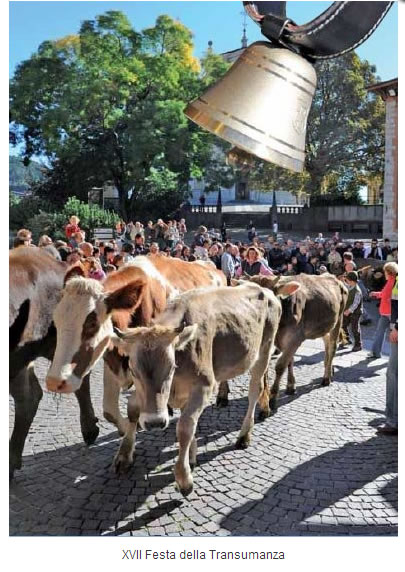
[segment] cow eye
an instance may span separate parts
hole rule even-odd
[[[82,339],[84,340],[92,338],[98,331],[100,326],[97,316],[96,312],[93,311],[87,316],[83,325],[82,332]]]

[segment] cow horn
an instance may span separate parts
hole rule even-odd
[[[279,281],[281,276],[279,275],[277,275],[272,281],[272,285],[273,287],[276,286]]]
[[[118,337],[122,339],[124,336],[124,332],[121,331],[118,327],[114,326],[113,325],[113,330],[114,332]]]

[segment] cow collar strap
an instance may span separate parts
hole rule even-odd
[[[273,2],[262,1],[258,2],[243,2],[246,11],[252,19],[258,23],[264,36],[274,43],[282,45],[298,53],[309,60],[319,60],[333,58],[355,49],[373,33],[392,6],[393,2],[360,1],[335,2],[315,19],[303,25],[299,26],[286,17],[286,2]]]

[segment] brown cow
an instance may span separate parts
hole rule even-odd
[[[182,494],[187,495],[192,491],[193,483],[190,465],[195,465],[197,448],[195,433],[199,417],[209,402],[217,383],[250,371],[249,404],[236,445],[240,448],[246,448],[250,442],[256,404],[262,395],[264,386],[263,377],[266,372],[281,313],[281,304],[272,292],[252,283],[246,283],[237,288],[211,288],[194,290],[178,296],[157,319],[152,327],[131,329],[115,338],[114,342],[120,350],[128,354],[134,374],[136,391],[130,396],[128,404],[129,426],[115,459],[116,471],[125,471],[132,463],[136,431],[138,422],[143,429],[164,428],[168,425],[167,404],[182,410],[177,425],[177,435],[179,443],[179,457],[175,466],[175,479]],[[300,286],[295,283],[290,283],[279,289],[280,294],[292,294]],[[267,393],[262,406],[268,410]]]
[[[210,266],[159,256],[150,257],[138,256],[134,262],[107,276],[103,284],[81,278],[72,279],[66,286],[61,300],[54,312],[54,320],[57,331],[57,345],[53,361],[47,376],[47,386],[50,391],[67,392],[75,391],[80,386],[83,376],[89,372],[108,347],[113,324],[119,328],[149,325],[153,319],[165,309],[168,300],[179,292],[202,286],[225,284],[225,275]],[[122,435],[126,432],[127,420],[121,415],[118,405],[119,388],[126,387],[132,383],[132,377],[128,369],[128,360],[119,355],[116,349],[110,349],[105,353],[104,374],[104,397],[103,406],[105,418],[117,426]]]
[[[10,478],[15,470],[21,468],[23,451],[25,440],[42,397],[42,391],[34,371],[33,362],[38,357],[52,358],[56,344],[56,332],[52,322],[52,313],[60,298],[66,274],[71,272],[64,263],[59,262],[44,250],[34,247],[20,247],[10,252],[9,261],[10,268],[9,275],[9,301],[10,305],[9,318],[10,326],[9,333],[10,359],[9,363],[10,391],[15,403],[15,421],[10,443]],[[90,398],[88,377],[85,382],[76,394],[79,403],[81,427],[84,440],[87,444],[94,443],[99,431]]]
[[[323,338],[325,346],[324,374],[322,385],[326,386],[331,383],[333,372],[332,363],[335,355],[348,293],[347,289],[344,284],[331,274],[325,274],[318,276],[300,274],[293,277],[285,277],[253,276],[249,280],[271,290],[277,295],[288,283],[295,282],[301,285],[299,289],[293,296],[282,300],[282,314],[274,345],[281,351],[275,366],[276,377],[271,389],[270,398],[270,406],[273,412],[277,412],[277,403],[280,381],[287,367],[288,371],[286,394],[295,394],[295,380],[293,371],[294,355],[301,344],[307,339]],[[219,405],[227,404],[228,386],[225,381],[221,386],[218,395]]]

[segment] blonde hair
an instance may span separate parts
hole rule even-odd
[[[72,215],[69,220],[71,224],[75,224],[78,225],[80,221],[80,220],[76,215]]]
[[[38,245],[38,247],[45,247],[45,246],[53,244],[53,242],[51,238],[47,235],[42,235],[39,240]]]
[[[396,276],[398,273],[398,267],[397,263],[393,262],[389,262],[385,264],[383,268],[385,272],[391,276]]]

